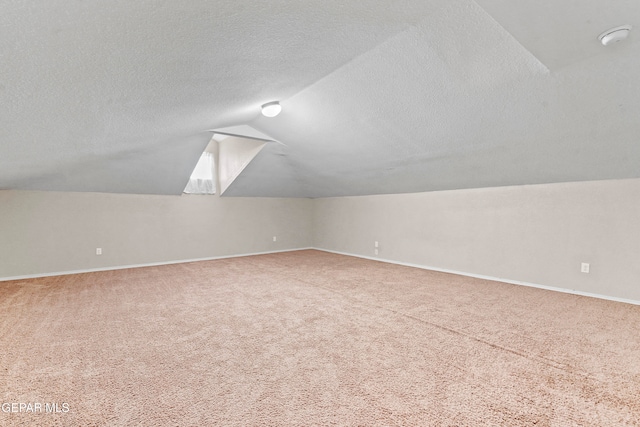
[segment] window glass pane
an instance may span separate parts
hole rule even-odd
[[[215,194],[215,187],[214,158],[212,153],[208,152],[204,152],[196,165],[184,192],[190,194]]]

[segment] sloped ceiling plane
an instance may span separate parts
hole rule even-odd
[[[627,40],[604,47],[596,37],[603,31],[624,24],[640,26],[640,1],[410,0],[399,2],[325,0],[256,2],[243,0],[171,2],[141,1],[82,2],[65,0],[20,2],[0,1],[0,189],[83,191],[143,194],[180,194],[195,164],[216,129],[250,128],[264,137],[265,144],[227,188],[224,196],[317,197],[431,191],[450,189],[640,177],[640,36],[632,29]],[[261,116],[260,104],[279,99],[283,112],[273,119]]]

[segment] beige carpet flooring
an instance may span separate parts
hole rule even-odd
[[[640,307],[631,305],[386,264],[316,251],[300,251],[287,253],[0,283],[0,425],[7,426],[451,426],[603,426],[640,425]]]

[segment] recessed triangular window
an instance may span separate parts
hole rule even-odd
[[[188,194],[211,195],[215,194],[216,187],[215,178],[215,162],[213,153],[205,151],[201,156],[192,173],[184,192]]]

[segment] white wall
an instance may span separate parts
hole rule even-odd
[[[640,179],[463,190],[411,194],[316,199],[228,198],[205,196],[150,196],[86,193],[0,191],[0,278],[234,255],[311,247],[375,258],[373,241],[380,241],[378,258],[398,262],[633,300],[640,301]],[[590,274],[580,273],[580,262],[591,263]],[[95,247],[103,247],[103,256],[95,256]]]
[[[218,157],[217,155],[218,165],[220,190],[219,194],[223,194],[240,174],[262,149],[267,143],[263,141],[237,137],[228,137],[218,143]]]
[[[461,190],[412,194],[314,199],[314,247],[364,256],[374,257],[374,241],[378,240],[380,245],[378,258],[429,267],[608,296],[640,301],[640,179]],[[580,272],[581,261],[590,263],[591,273],[585,274]]]
[[[312,201],[308,199],[222,198],[215,196],[167,196],[15,191],[0,191],[0,278],[183,260],[310,247],[312,242]],[[95,256],[96,247],[102,247],[103,255]],[[275,234],[277,242],[271,240]]]

